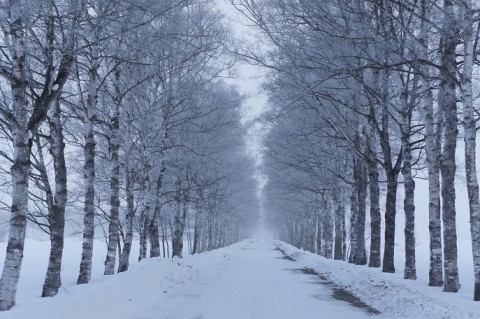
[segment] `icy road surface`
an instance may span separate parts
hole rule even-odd
[[[362,304],[357,300],[350,300],[350,296],[337,289],[333,288],[316,274],[312,274],[309,270],[300,268],[298,263],[284,258],[282,253],[270,242],[258,240],[247,243],[233,254],[228,256],[229,261],[214,267],[203,273],[195,280],[172,291],[163,303],[150,310],[149,314],[144,313],[135,318],[196,319],[247,319],[251,318],[264,319],[298,319],[339,318],[357,319],[371,317],[381,317],[372,313],[372,309],[361,308]]]

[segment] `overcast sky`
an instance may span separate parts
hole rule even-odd
[[[258,194],[260,202],[260,223],[257,236],[259,237],[268,236],[264,223],[264,214],[262,204],[262,189],[265,184],[266,180],[259,166],[261,163],[261,138],[265,131],[265,126],[259,121],[262,114],[267,108],[267,95],[262,91],[261,85],[263,80],[262,75],[264,71],[261,67],[244,63],[238,63],[236,76],[226,81],[236,85],[240,92],[247,97],[242,106],[242,124],[248,128],[248,134],[246,138],[247,149],[256,160],[256,168],[255,177],[258,182]],[[231,5],[228,0],[216,0],[218,6],[225,16],[232,28],[236,39],[239,40],[255,41],[255,30],[250,26],[248,26],[248,20]]]

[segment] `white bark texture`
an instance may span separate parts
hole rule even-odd
[[[132,151],[133,147],[132,136],[132,124],[126,112],[121,112],[121,122],[125,124],[126,130],[123,146],[125,151],[124,160],[124,170],[125,186],[126,210],[124,227],[125,231],[123,246],[123,248],[119,257],[119,263],[118,272],[123,272],[128,270],[129,266],[129,261],[133,239],[133,223],[135,215],[135,197],[134,193],[135,175],[135,170],[132,161]],[[133,102],[129,100],[129,105]]]
[[[463,0],[464,9],[462,30],[464,42],[464,59],[461,86],[462,85],[463,122],[464,128],[465,154],[465,164],[470,214],[470,222],[474,271],[474,301],[480,301],[480,207],[479,188],[476,167],[476,129],[474,113],[472,82],[474,55],[473,22],[473,9],[471,0]]]
[[[401,170],[404,181],[404,202],[405,224],[404,232],[405,236],[405,256],[404,279],[416,280],[416,272],[415,247],[416,247],[415,234],[415,208],[414,199],[415,183],[412,172],[412,153],[410,137],[411,133],[411,125],[412,107],[408,105],[408,101],[404,98],[402,102],[403,106],[402,119],[402,129],[403,161],[402,169]],[[413,82],[417,82],[416,78]],[[413,102],[415,100],[412,96]]]
[[[350,251],[348,257],[348,263],[355,263],[355,257],[357,245],[357,232],[355,227],[358,213],[358,193],[356,183],[353,183],[352,190],[351,188],[350,205]]]
[[[95,186],[95,146],[96,146],[94,129],[96,120],[97,106],[97,94],[99,59],[97,52],[97,45],[93,44],[91,48],[91,63],[89,71],[88,96],[87,103],[87,108],[85,113],[84,134],[85,141],[84,150],[84,182],[85,192],[84,215],[84,223],[82,253],[79,276],[76,284],[85,284],[89,282],[91,278],[92,262],[93,249],[95,208],[94,206]]]
[[[29,133],[27,128],[28,122],[28,106],[26,88],[27,88],[25,64],[24,21],[23,23],[22,0],[11,0],[9,4],[11,28],[10,32],[12,51],[12,77],[11,86],[13,99],[12,104],[15,122],[12,127],[14,156],[11,170],[12,176],[12,195],[11,214],[7,248],[3,271],[0,280],[0,310],[7,310],[14,306],[16,293],[22,265],[28,207],[28,182],[30,167],[30,146]]]
[[[185,228],[187,211],[188,209],[188,203],[185,197],[180,188],[180,184],[177,182],[176,189],[177,187],[175,202],[176,207],[175,209],[174,226],[172,242],[172,257],[176,256],[182,259],[183,255],[183,233]]]
[[[444,136],[443,149],[441,157],[441,167],[442,184],[441,189],[443,209],[442,210],[443,223],[444,261],[444,292],[457,292],[460,286],[457,261],[458,257],[457,248],[456,217],[455,201],[456,201],[455,183],[456,161],[455,157],[458,132],[457,124],[456,71],[456,46],[458,41],[457,28],[452,0],[444,0],[444,17],[442,33],[442,40],[441,55],[442,59],[440,96],[439,99],[439,107],[442,108],[444,115]]]
[[[333,258],[334,234],[334,220],[333,216],[334,212],[331,204],[331,200],[327,197],[323,199],[324,205],[324,212],[325,216],[324,217],[325,241],[325,257],[331,259]]]
[[[167,120],[165,118],[162,127],[162,146],[159,155],[160,160],[159,167],[159,173],[157,178],[156,189],[155,203],[154,210],[150,226],[150,243],[151,241],[150,257],[159,257],[160,255],[159,228],[158,221],[160,217],[162,205],[164,184],[164,180],[167,169],[165,154],[167,147],[166,143],[168,136],[167,124]]]
[[[440,185],[440,169],[439,154],[441,146],[440,142],[442,134],[442,124],[437,122],[437,130],[435,129],[434,116],[434,102],[430,79],[430,67],[425,64],[421,64],[422,76],[422,88],[425,93],[422,110],[425,124],[425,143],[426,161],[428,173],[429,195],[429,225],[430,247],[429,285],[439,287],[443,285],[443,263],[441,229]],[[429,49],[428,42],[428,30],[429,26],[426,20],[430,19],[430,7],[431,5],[429,0],[422,0],[422,21],[420,39],[421,48],[420,49],[422,59],[427,61]],[[440,120],[444,116],[438,116]]]
[[[50,152],[53,156],[55,176],[55,195],[49,205],[49,214],[51,247],[48,267],[42,293],[42,297],[51,297],[57,294],[61,284],[61,276],[65,221],[65,210],[67,202],[67,171],[64,151],[65,147],[64,139],[61,120],[61,113],[59,100],[50,106],[54,109],[48,119],[51,137],[50,142],[51,147]]]
[[[132,173],[129,168],[129,161],[126,161],[127,164],[125,188],[127,207],[125,222],[125,235],[122,252],[119,257],[119,265],[118,272],[123,272],[129,269],[129,260],[133,239],[133,220],[135,213],[134,195],[133,188],[134,186]]]
[[[367,153],[368,157],[367,161],[368,171],[370,209],[370,240],[369,267],[380,267],[381,263],[381,222],[380,199],[379,174],[377,162],[376,147],[376,132],[373,121],[374,113],[371,109],[370,119],[369,117],[367,132]]]
[[[114,108],[110,125],[110,159],[110,169],[111,173],[110,180],[110,189],[111,193],[110,200],[110,219],[108,233],[107,255],[106,257],[104,275],[111,275],[115,273],[116,256],[117,248],[119,244],[119,220],[120,198],[120,164],[119,159],[120,139],[120,112],[121,96],[119,84],[120,80],[120,72],[117,68],[115,72],[115,89]]]
[[[400,150],[394,162],[392,152],[392,142],[390,134],[390,118],[391,118],[388,101],[390,95],[388,82],[392,75],[388,71],[384,71],[382,77],[382,95],[381,128],[379,135],[380,144],[383,156],[383,166],[387,182],[387,188],[385,200],[385,215],[384,244],[383,264],[382,271],[389,273],[395,273],[395,267],[394,262],[395,244],[396,214],[396,209],[398,182],[398,177],[401,167],[403,152],[404,151]]]
[[[357,191],[358,207],[357,214],[355,222],[356,240],[355,256],[354,263],[358,265],[363,265],[367,264],[366,252],[365,245],[365,232],[366,210],[367,181],[367,173],[366,169],[365,164],[362,159],[358,158],[355,162],[355,182],[357,185]]]
[[[335,229],[334,250],[334,260],[343,260],[343,254],[344,256],[343,247],[343,238],[344,210],[342,200],[342,192],[341,187],[339,190],[335,191],[333,199],[334,201],[334,225]]]
[[[200,249],[201,246],[200,241],[202,236],[203,229],[202,225],[204,209],[204,192],[202,187],[200,187],[198,191],[198,197],[196,201],[195,210],[194,229],[194,233],[192,253],[193,254],[202,252]]]

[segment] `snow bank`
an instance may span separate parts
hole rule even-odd
[[[294,259],[304,267],[312,269],[338,286],[351,293],[372,307],[391,318],[421,318],[425,319],[452,318],[458,319],[467,318],[479,318],[480,304],[472,301],[463,300],[461,294],[441,293],[441,288],[427,287],[421,287],[418,282],[401,279],[401,275],[382,273],[380,269],[371,268],[349,264],[343,261],[337,261],[324,258],[318,255],[306,252],[284,242],[277,241],[273,243],[288,256]]]
[[[138,314],[160,304],[173,288],[197,278],[201,272],[215,265],[228,262],[230,255],[240,249],[243,244],[239,243],[224,249],[220,249],[207,253],[192,256],[188,255],[183,259],[173,258],[175,259],[154,258],[131,264],[130,269],[126,272],[110,276],[98,277],[87,285],[76,285],[71,282],[65,283],[56,297],[50,298],[43,298],[37,297],[17,300],[17,305],[9,311],[0,313],[0,319],[6,318],[11,319],[61,319],[132,318],[137,318]]]

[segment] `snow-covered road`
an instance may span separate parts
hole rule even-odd
[[[345,318],[366,318],[373,315],[366,309],[356,307],[349,302],[336,299],[349,299],[342,292],[334,289],[317,275],[309,273],[296,262],[283,258],[283,254],[270,242],[258,240],[249,242],[229,256],[227,260],[205,271],[195,280],[172,291],[163,302],[156,307],[150,309],[148,313],[143,312],[134,318],[198,319],[244,319],[251,318],[266,319],[270,318],[274,319]]]
[[[339,300],[352,298],[333,287],[319,276],[311,273],[298,262],[287,259],[273,242],[261,240],[246,240],[234,245],[194,256],[186,255],[184,260],[155,258],[132,264],[130,271],[112,276],[102,276],[94,278],[90,284],[77,286],[74,282],[65,281],[58,296],[51,298],[32,297],[19,299],[16,306],[10,311],[0,313],[0,319],[149,319],[280,319],[339,318],[358,319],[370,317],[382,317],[371,313],[367,309],[352,305],[352,300],[346,301]]]
[[[133,262],[129,271],[111,276],[102,276],[102,268],[96,268],[91,282],[87,285],[76,285],[77,258],[66,258],[62,274],[63,284],[58,295],[53,298],[40,298],[41,285],[45,267],[38,261],[30,260],[20,281],[21,293],[13,310],[0,313],[0,319],[242,319],[257,318],[261,319],[344,318],[354,319],[372,317],[378,319],[383,318],[414,319],[421,318],[478,319],[479,305],[464,293],[446,294],[440,288],[428,286],[425,280],[404,280],[400,271],[396,274],[381,273],[381,269],[353,265],[342,261],[326,259],[318,255],[303,251],[280,241],[245,240],[230,246],[194,256],[186,254],[183,260],[176,259],[152,258],[139,263]],[[381,315],[371,314],[367,308],[358,308],[358,301],[336,288],[308,269],[313,269],[326,278],[354,294],[373,307],[381,311]],[[48,242],[29,242],[30,249],[36,248],[27,256],[44,256],[49,248]],[[78,256],[71,241],[69,239],[67,252],[72,256]],[[100,254],[98,261],[95,265],[100,265],[104,254]],[[285,252],[293,261],[285,257],[281,251]]]

